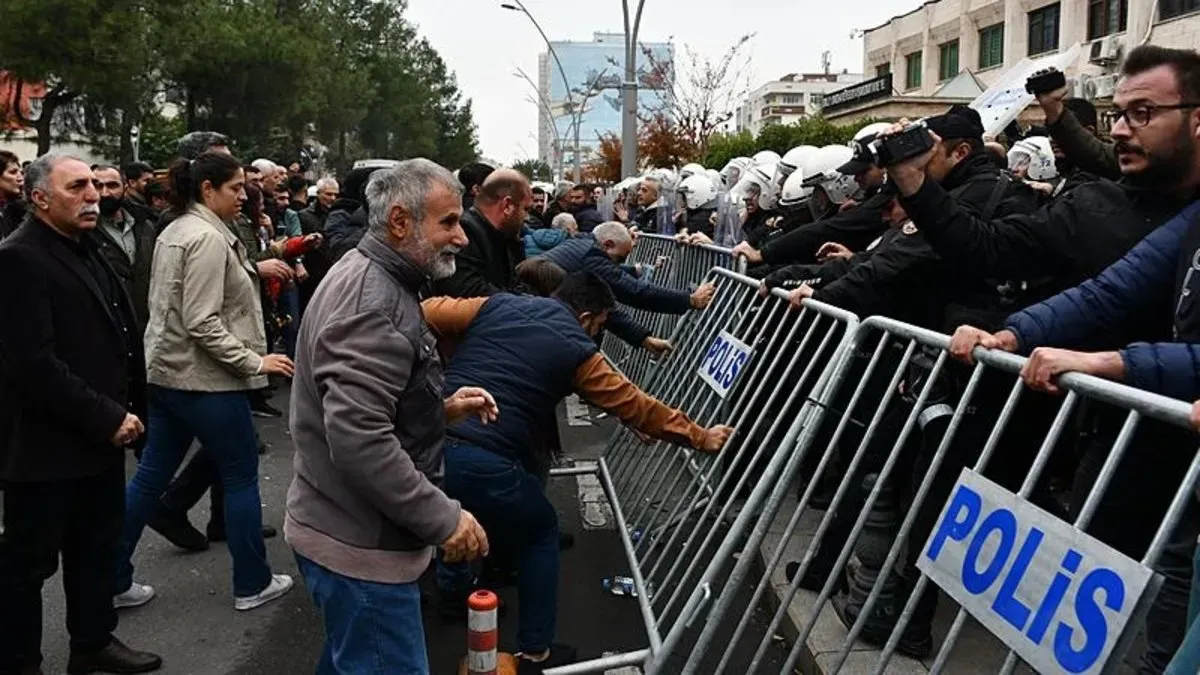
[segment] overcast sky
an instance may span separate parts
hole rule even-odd
[[[675,41],[678,66],[683,45],[716,59],[742,34],[753,32],[751,78],[754,87],[790,72],[819,72],[822,51],[832,51],[832,69],[859,72],[862,67],[862,39],[851,39],[851,30],[873,27],[919,6],[923,0],[646,0],[639,40],[644,42]],[[537,155],[537,108],[525,98],[532,92],[528,85],[511,75],[518,66],[536,78],[538,54],[544,51],[544,43],[531,23],[521,14],[500,8],[501,0],[409,0],[408,15],[457,75],[459,87],[473,102],[483,155],[506,163]],[[624,32],[620,0],[524,0],[527,7],[552,40],[590,40],[593,32]]]

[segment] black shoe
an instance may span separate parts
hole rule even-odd
[[[468,598],[471,592],[484,588],[481,584],[467,592],[447,592],[440,589],[437,590],[437,614],[440,620],[445,623],[454,623],[465,622],[468,617]],[[498,598],[497,617],[504,617],[507,613],[507,606],[503,599]]]
[[[129,673],[143,673],[159,670],[162,666],[162,659],[154,654],[132,650],[114,637],[112,642],[106,647],[98,652],[87,654],[73,652],[70,656],[67,671],[70,675],[80,675],[97,672],[122,674]]]
[[[280,418],[284,414],[279,410],[270,405],[265,399],[260,400],[251,401],[251,408],[253,416],[264,418]]]
[[[896,648],[900,654],[919,660],[928,657],[932,652],[932,641],[931,628],[928,624],[921,626],[911,620],[903,632]],[[898,614],[883,614],[878,606],[865,623],[857,639],[880,650],[886,645],[899,618]],[[831,601],[835,614],[848,631],[858,619],[861,608],[851,605],[845,596],[835,596]]]
[[[223,525],[215,525],[211,521],[206,529],[207,533],[207,540],[210,542],[223,542],[227,540],[227,534]],[[276,537],[278,533],[275,527],[268,525],[263,525],[262,530],[262,535],[264,539],[270,539]]]
[[[548,669],[576,663],[578,659],[578,654],[576,649],[567,645],[559,644],[552,644],[550,648],[550,655],[543,661],[537,662],[518,656],[519,665],[518,666],[517,675],[539,675]]]
[[[575,538],[572,533],[564,532],[560,532],[559,537],[559,550],[562,551],[569,550],[575,546]]]
[[[177,547],[190,552],[200,552],[209,549],[209,540],[189,522],[187,515],[164,506],[160,506],[147,524],[152,529]]]

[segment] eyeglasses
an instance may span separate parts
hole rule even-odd
[[[1126,109],[1114,108],[1110,111],[1105,112],[1104,116],[1111,129],[1122,117],[1130,128],[1138,128],[1147,126],[1153,118],[1159,111],[1172,110],[1184,110],[1200,108],[1200,103],[1182,103],[1169,105],[1142,104]]]

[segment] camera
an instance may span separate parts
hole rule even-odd
[[[1035,95],[1046,94],[1065,87],[1067,83],[1065,74],[1056,68],[1049,68],[1037,71],[1028,78],[1025,85],[1025,89],[1027,93]]]
[[[883,167],[888,167],[923,154],[933,148],[933,140],[925,124],[919,122],[909,125],[899,133],[881,138],[873,142],[872,148],[876,157],[876,165]]]

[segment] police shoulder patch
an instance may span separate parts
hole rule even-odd
[[[904,224],[901,229],[902,233],[910,236],[915,234],[919,231],[915,224],[910,221]]]

